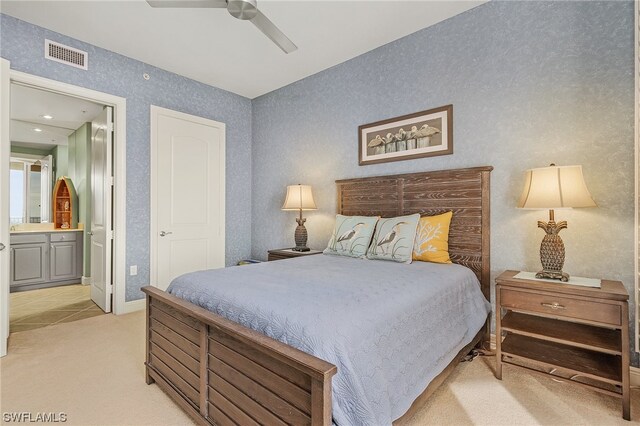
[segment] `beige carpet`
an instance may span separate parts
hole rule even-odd
[[[144,314],[140,312],[123,316],[107,315],[11,334],[9,354],[0,361],[1,412],[65,412],[71,425],[179,425],[192,424],[189,418],[154,385],[147,386],[144,381]],[[408,424],[423,425],[629,425],[620,418],[620,406],[617,399],[531,375],[509,366],[505,366],[503,382],[493,378],[493,357],[462,364]],[[632,417],[636,423],[640,420],[640,391],[632,390]]]

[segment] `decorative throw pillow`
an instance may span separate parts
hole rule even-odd
[[[359,216],[346,216],[337,214],[336,217],[336,222],[333,233],[327,247],[323,252],[326,254],[340,255],[359,258],[365,257],[368,248],[379,217]]]
[[[411,263],[412,259],[412,255],[417,225],[420,218],[418,213],[413,215],[396,217],[392,218],[381,218],[378,222],[374,236],[366,256],[370,259],[388,260],[405,263]]]
[[[413,252],[413,258],[414,260],[438,263],[452,263],[448,251],[448,241],[450,224],[453,212],[447,212],[442,214],[434,216],[426,216],[421,218],[418,224],[417,232]]]

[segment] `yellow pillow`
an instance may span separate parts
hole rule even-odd
[[[424,261],[438,263],[452,263],[449,256],[448,249],[448,241],[450,224],[453,213],[449,212],[434,216],[425,216],[420,218],[417,229],[413,253],[413,260]]]

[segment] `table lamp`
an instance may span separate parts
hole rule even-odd
[[[556,279],[565,282],[569,281],[569,275],[562,271],[565,259],[565,246],[558,232],[567,227],[567,221],[555,222],[554,209],[559,209],[585,207],[596,207],[584,181],[581,165],[568,166],[556,166],[552,164],[548,167],[530,169],[526,171],[525,187],[517,207],[525,209],[549,209],[549,222],[538,221],[538,226],[546,231],[540,247],[540,256],[543,269],[536,274],[536,278]]]
[[[302,210],[316,210],[317,208],[313,198],[311,187],[310,185],[291,185],[287,187],[287,192],[285,201],[282,210],[289,211],[299,211],[299,216],[296,220],[298,224],[294,235],[296,246],[291,250],[303,252],[310,251],[310,249],[306,246],[308,234],[304,224],[306,220],[302,215]]]

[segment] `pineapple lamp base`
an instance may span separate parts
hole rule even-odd
[[[311,251],[306,245],[307,241],[307,235],[308,237],[307,231],[304,225],[306,219],[302,218],[302,212],[300,218],[296,220],[298,224],[296,228],[294,236],[296,245],[296,247],[292,248],[293,251],[304,252]]]
[[[540,257],[543,269],[536,274],[536,278],[545,279],[550,279],[559,280],[563,282],[569,281],[569,274],[562,271],[565,259],[565,249],[564,244],[560,236],[558,235],[561,230],[567,228],[567,221],[556,223],[554,219],[554,211],[549,209],[549,222],[538,221],[538,227],[544,229],[546,233],[541,243],[540,250]]]

